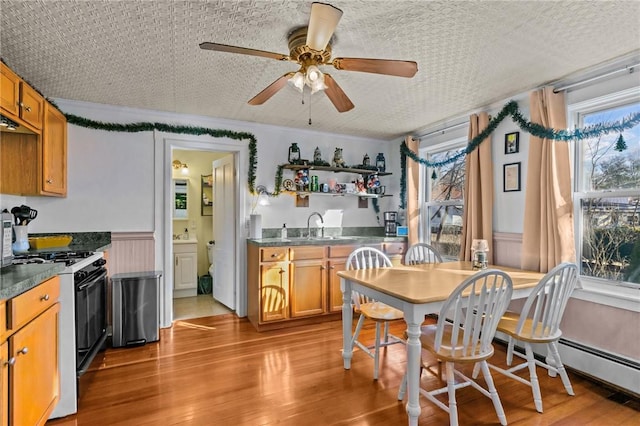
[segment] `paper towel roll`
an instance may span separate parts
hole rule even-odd
[[[250,220],[249,237],[252,239],[261,239],[262,237],[261,215],[257,214],[250,214]]]

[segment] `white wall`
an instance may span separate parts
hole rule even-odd
[[[67,198],[41,197],[25,197],[23,202],[39,211],[39,216],[30,226],[30,232],[154,231],[154,164],[162,159],[162,154],[154,151],[153,132],[129,133],[101,131],[68,125],[68,194]],[[315,146],[320,147],[324,161],[330,161],[335,147],[343,147],[345,161],[350,164],[360,163],[366,152],[373,159],[378,152],[383,152],[388,159],[392,150],[398,150],[395,145],[384,141],[249,123],[95,104],[60,99],[55,101],[64,112],[104,122],[132,123],[156,121],[171,124],[181,124],[252,133],[257,137],[258,163],[255,185],[264,185],[273,191],[276,165],[286,163],[289,145],[296,141],[301,149],[302,157],[312,159]],[[356,197],[316,197],[311,199],[309,208],[295,208],[295,200],[291,196],[283,195],[271,201],[271,206],[259,206],[257,211],[263,215],[263,227],[280,227],[284,221],[290,227],[306,227],[306,219],[311,212],[332,209],[344,209],[343,226],[378,226],[373,208],[358,209]],[[395,175],[384,178],[383,184],[387,186],[387,193],[397,194],[399,190],[399,162],[388,161],[388,167]],[[381,210],[397,209],[398,197],[381,199]],[[21,204],[22,197],[5,199],[3,194],[2,207]],[[344,180],[354,179],[353,175],[344,173]],[[292,177],[292,171],[285,171],[284,178]]]

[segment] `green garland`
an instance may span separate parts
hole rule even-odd
[[[403,210],[406,206],[406,156],[420,164],[437,168],[454,162],[460,158],[474,151],[498,126],[507,116],[511,116],[514,122],[524,131],[539,138],[560,141],[580,140],[589,139],[610,133],[617,133],[634,127],[640,123],[640,113],[635,113],[617,122],[605,122],[572,131],[551,129],[525,119],[519,109],[517,102],[510,100],[502,109],[489,123],[485,129],[468,143],[465,149],[456,154],[441,161],[433,162],[420,158],[418,154],[409,149],[405,142],[401,143],[400,149],[401,155],[401,187],[399,208]],[[616,149],[621,151],[627,148],[621,134],[616,144]]]
[[[81,117],[71,114],[64,113],[68,123],[91,129],[132,133],[150,131],[156,130],[164,132],[194,135],[208,135],[217,138],[222,138],[224,137],[236,140],[249,140],[249,160],[248,183],[249,192],[254,196],[256,193],[255,186],[257,159],[257,141],[253,134],[246,132],[239,132],[201,127],[178,125],[173,125],[162,123],[143,122],[126,124],[114,123],[106,123]]]

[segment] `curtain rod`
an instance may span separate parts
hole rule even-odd
[[[462,127],[468,125],[468,122],[463,122],[461,123],[455,124],[447,127],[424,134],[418,136],[418,139],[440,133],[444,134],[447,130],[448,131]]]
[[[630,73],[634,73],[634,68],[640,66],[640,62],[635,64],[619,69],[600,75],[580,81],[563,86],[557,87],[553,89],[553,92],[556,93],[581,85],[589,83],[593,81],[601,79],[623,71],[627,71]]]

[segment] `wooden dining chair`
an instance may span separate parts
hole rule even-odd
[[[416,243],[410,246],[405,255],[404,264],[407,265],[424,264],[437,263],[441,263],[443,260],[441,256],[436,249],[432,246],[426,243]]]
[[[378,380],[379,364],[379,356],[380,348],[399,343],[403,343],[403,339],[388,333],[389,322],[396,320],[403,319],[403,312],[387,305],[367,297],[356,292],[352,292],[352,299],[354,307],[354,311],[360,315],[351,342],[352,349],[356,345],[374,360],[374,380]],[[369,247],[363,247],[355,250],[350,254],[347,260],[346,265],[347,270],[383,268],[392,267],[391,260],[381,251],[375,248]],[[366,345],[358,340],[365,318],[375,322],[376,330],[374,345]],[[381,326],[384,325],[384,338],[381,338]]]
[[[490,368],[531,387],[536,411],[543,413],[542,399],[536,371],[536,364],[548,370],[550,377],[559,374],[566,390],[569,395],[574,395],[573,389],[558,352],[557,343],[562,334],[559,326],[568,300],[578,280],[578,274],[577,265],[570,263],[561,263],[546,274],[528,297],[521,312],[506,312],[498,324],[497,330],[509,336],[506,362],[508,366],[512,365],[514,355],[527,360],[506,370],[493,365]],[[553,365],[535,359],[531,344],[546,344],[547,352],[553,359]],[[529,371],[529,380],[519,376],[513,373],[528,367]],[[517,339],[524,344],[524,354],[514,350],[514,343]]]
[[[457,403],[455,393],[457,389],[468,386],[473,387],[492,400],[497,415],[501,424],[507,425],[506,418],[486,360],[494,354],[492,343],[498,322],[504,313],[511,298],[513,287],[510,277],[500,270],[488,269],[470,276],[450,294],[439,313],[437,325],[422,326],[420,339],[422,347],[433,354],[437,360],[445,363],[446,386],[435,390],[419,389],[420,394],[440,408],[449,413],[450,425],[458,425]],[[456,364],[477,364],[482,371],[488,390],[454,368]],[[403,399],[406,391],[407,379],[405,372],[398,395],[399,400]],[[435,397],[443,393],[448,393],[448,406]],[[421,368],[420,374],[426,370]]]

